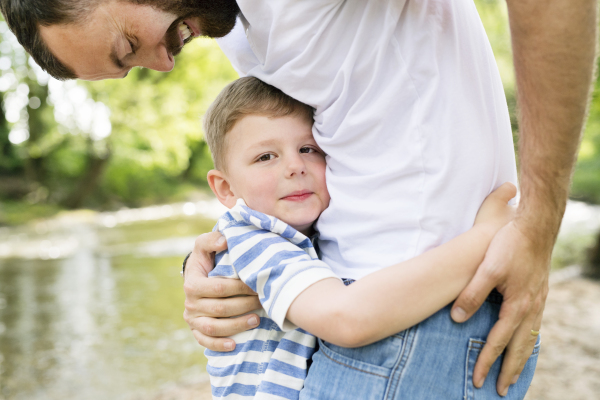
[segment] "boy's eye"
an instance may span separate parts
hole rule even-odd
[[[315,152],[316,150],[312,148],[308,147],[303,147],[298,151],[301,153],[308,153]]]
[[[272,154],[262,154],[258,159],[258,161],[265,162],[263,161],[268,161],[274,158],[274,155]]]

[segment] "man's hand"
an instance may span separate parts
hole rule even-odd
[[[484,260],[473,279],[457,299],[452,311],[453,320],[463,322],[477,310],[494,286],[504,295],[499,319],[490,332],[485,346],[478,359],[473,376],[474,386],[481,387],[490,367],[506,347],[506,351],[496,390],[501,395],[506,395],[509,385],[517,380],[533,348],[536,336],[530,332],[539,330],[548,289],[549,259],[565,208],[574,163],[586,113],[595,60],[597,29],[597,0],[507,0],[512,42],[519,107],[519,148],[521,197],[516,218],[497,233],[488,249]]]
[[[208,274],[213,268],[214,253],[225,250],[227,246],[225,239],[218,231],[201,235],[196,239],[194,249],[186,264],[184,279],[185,304],[184,319],[190,327],[194,336],[200,345],[214,351],[232,351],[235,347],[235,342],[230,339],[223,339],[222,337],[230,336],[255,327],[259,324],[259,317],[255,314],[244,315],[236,318],[226,318],[244,314],[261,307],[258,297],[249,287],[239,280],[228,279],[208,278]]]
[[[492,290],[496,288],[504,297],[500,312],[499,319],[490,332],[485,345],[477,361],[473,375],[473,382],[476,387],[481,387],[492,365],[500,354],[506,349],[505,356],[497,383],[497,390],[500,395],[505,396],[510,385],[516,382],[528,359],[538,338],[531,331],[539,331],[548,290],[549,263],[553,242],[541,243],[527,235],[516,219],[500,230],[491,242],[484,260],[472,280],[456,300],[452,310],[452,318],[457,322],[464,322],[476,312]]]

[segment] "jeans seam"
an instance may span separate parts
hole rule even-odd
[[[389,378],[386,376],[371,372],[367,371],[354,367],[351,366],[336,360],[331,357],[324,351],[322,351],[322,354],[330,360],[338,364],[349,368],[357,371],[369,374],[387,379]]]
[[[472,340],[469,340],[469,343],[466,354],[465,367],[464,393],[463,398],[465,400],[469,399],[469,387],[468,383],[470,378],[469,375],[469,366],[470,352],[472,349]]]
[[[399,354],[398,361],[392,369],[390,374],[390,378],[393,378],[388,385],[384,398],[385,399],[396,396],[396,392],[403,374],[406,364],[411,353],[412,347],[416,338],[418,328],[413,327],[405,331],[404,338]]]

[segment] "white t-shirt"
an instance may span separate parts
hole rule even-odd
[[[510,123],[502,85],[490,45],[472,0],[381,0],[361,1],[237,0],[243,15],[233,32],[218,42],[240,74],[255,76],[316,109],[313,133],[317,142],[327,154],[327,182],[332,201],[318,221],[322,258],[340,277],[358,279],[381,268],[411,258],[445,242],[470,228],[482,200],[495,188],[507,180],[516,183],[516,171]]]

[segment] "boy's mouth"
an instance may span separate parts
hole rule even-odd
[[[302,190],[300,191],[296,191],[289,194],[283,197],[282,200],[295,201],[299,201],[297,202],[303,201],[310,197],[313,193],[313,192],[306,190]]]

